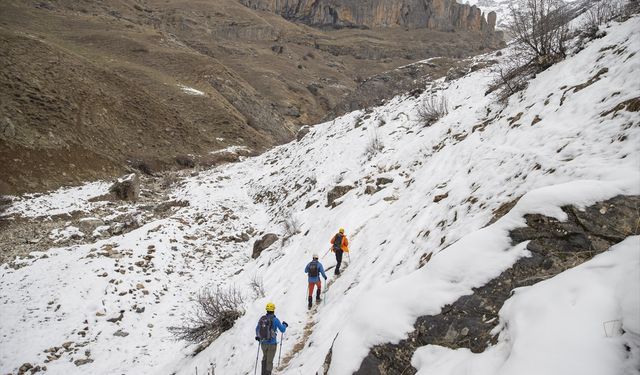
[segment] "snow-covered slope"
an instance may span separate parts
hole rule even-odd
[[[401,340],[410,331],[417,316],[438,313],[441,308],[492,279],[528,253],[525,244],[511,246],[507,230],[524,225],[524,213],[540,213],[563,220],[562,204],[584,206],[621,194],[640,194],[640,115],[623,109],[607,112],[638,95],[640,66],[639,16],[621,24],[608,27],[606,36],[589,44],[584,50],[538,75],[522,93],[503,106],[485,92],[492,75],[489,68],[480,69],[456,81],[437,81],[419,97],[400,96],[380,107],[352,113],[316,127],[301,140],[277,148],[261,156],[189,177],[173,195],[191,203],[166,219],[149,223],[134,231],[93,244],[51,250],[18,262],[23,268],[2,267],[0,293],[0,372],[15,371],[23,362],[46,364],[50,373],[143,374],[193,374],[215,365],[217,374],[252,374],[257,349],[253,331],[267,301],[275,302],[277,315],[290,324],[283,343],[281,374],[313,374],[320,370],[333,344],[330,374],[352,374],[373,345]],[[603,368],[627,371],[638,358],[639,273],[638,238],[631,238],[579,268],[516,293],[501,310],[500,342],[481,355],[429,346],[419,350],[413,360],[420,373],[459,374],[472,367],[479,373],[561,373],[595,373]],[[189,299],[202,287],[210,285],[235,285],[246,292],[246,312],[232,328],[194,358],[182,343],[173,341],[167,330],[190,308]],[[306,277],[302,269],[316,251],[327,268],[336,263],[327,252],[329,240],[339,227],[345,227],[352,247],[343,276],[330,279],[324,303],[309,313],[306,307]],[[268,232],[283,233],[283,220],[298,220],[301,232],[268,248],[255,260],[250,259],[251,243],[236,239]],[[421,126],[416,111],[424,99],[434,95],[448,97],[450,113],[431,127]],[[584,327],[593,324],[602,326],[603,320],[620,321],[626,333],[612,338]],[[564,293],[575,303],[541,308],[532,317],[528,310],[557,293]],[[506,216],[484,229],[496,208],[522,195],[520,201]],[[353,187],[331,207],[327,207],[327,193],[336,185]],[[262,278],[267,297],[254,296],[249,285],[254,278]],[[552,325],[546,340],[542,341],[535,327]],[[589,333],[570,341],[555,341],[585,329]],[[384,146],[380,151],[366,152],[374,139]],[[623,343],[633,348],[632,356],[625,360]],[[432,254],[426,266],[418,268],[421,256]],[[19,210],[29,215],[29,204],[21,200]],[[478,57],[478,63],[510,56]],[[39,197],[37,210],[47,205],[46,197]],[[579,316],[568,325],[562,321]],[[577,365],[575,358],[587,358]]]

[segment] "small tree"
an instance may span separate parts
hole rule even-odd
[[[185,316],[181,326],[169,327],[169,332],[173,334],[176,339],[187,341],[191,343],[200,345],[202,350],[223,333],[233,327],[235,321],[244,314],[243,303],[243,298],[240,292],[234,286],[227,289],[202,289],[198,294],[194,301],[194,305],[192,311]]]
[[[549,66],[566,55],[570,16],[568,9],[564,2],[560,0],[522,0],[515,3],[510,3],[509,8],[511,19],[508,28],[521,52],[525,54],[539,65],[545,67]]]
[[[448,101],[446,97],[444,96],[437,97],[433,96],[424,100],[418,108],[417,113],[419,122],[424,126],[427,127],[432,125],[447,114],[448,114]]]

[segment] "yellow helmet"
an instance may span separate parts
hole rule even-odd
[[[344,228],[340,228],[339,231],[339,233],[344,233],[345,229],[344,231]]]
[[[266,311],[269,312],[274,312],[275,310],[275,304],[271,302],[270,302],[266,304]]]

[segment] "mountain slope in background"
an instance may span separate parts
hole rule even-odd
[[[255,154],[292,139],[300,125],[316,123],[329,114],[369,76],[428,57],[439,56],[458,58],[498,47],[502,43],[500,33],[461,29],[453,33],[423,28],[387,28],[372,30],[320,30],[288,21],[273,13],[253,10],[233,0],[152,2],[127,0],[110,2],[57,0],[53,1],[4,1],[0,6],[0,100],[0,193],[19,193],[39,191],[97,178],[114,177],[128,165],[147,171],[156,171],[177,166],[176,159],[188,156],[195,164],[214,165],[218,162],[208,153],[231,146],[245,146]],[[448,62],[433,71],[446,71]]]
[[[541,256],[529,249],[529,241],[512,242],[509,233],[528,224],[527,215],[543,215],[558,223],[568,219],[565,205],[605,214],[616,209],[596,202],[640,195],[638,89],[640,16],[605,28],[606,35],[535,77],[526,89],[502,105],[484,91],[493,77],[486,61],[514,58],[508,53],[476,57],[477,70],[458,79],[433,81],[421,95],[400,95],[382,106],[351,113],[313,128],[304,138],[235,164],[196,172],[183,178],[164,203],[170,206],[163,218],[149,216],[158,209],[147,202],[125,205],[91,199],[106,192],[108,184],[98,183],[34,197],[13,198],[5,220],[61,223],[49,235],[61,244],[56,248],[43,248],[1,266],[0,295],[1,335],[0,372],[15,372],[22,366],[46,366],[49,372],[62,373],[202,373],[214,366],[217,373],[246,374],[253,372],[256,349],[254,327],[267,301],[274,301],[277,315],[288,322],[278,374],[352,374],[363,367],[375,346],[398,343],[412,334],[417,318],[444,313],[443,308],[473,293],[519,261]],[[604,368],[623,374],[638,373],[640,317],[637,210],[631,210],[609,250],[580,266],[515,292],[485,323],[492,328],[492,340],[483,353],[473,354],[467,347],[449,348],[438,342],[421,342],[408,359],[419,373],[461,374],[471,367],[478,373],[564,373],[601,374]],[[173,340],[166,329],[180,324],[193,296],[203,287],[236,287],[245,295],[244,315],[207,348],[192,358],[194,349]],[[338,227],[345,227],[352,246],[341,277],[331,276],[323,304],[307,312],[305,265],[316,251],[327,268],[334,264],[327,243]],[[80,227],[98,219],[105,221],[124,213],[140,218],[142,226],[120,235],[103,237]],[[417,113],[424,100],[434,97],[448,97],[450,113],[426,128]],[[252,243],[271,231],[281,238],[252,260]],[[265,297],[249,286],[256,280],[263,282]],[[298,230],[286,234],[282,225],[295,221]],[[66,238],[84,238],[87,242],[64,246]],[[496,212],[504,214],[498,221],[491,220]],[[67,213],[69,222],[55,221]]]

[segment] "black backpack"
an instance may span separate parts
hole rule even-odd
[[[334,250],[341,250],[341,248],[343,237],[342,235],[338,233],[338,234],[335,235],[334,240],[333,246]]]
[[[276,337],[276,333],[273,328],[273,324],[274,314],[265,314],[259,319],[258,326],[258,336],[260,339],[260,341],[267,341],[271,339]]]
[[[319,266],[317,261],[313,261],[309,264],[308,273],[310,277],[317,277],[319,274]]]

